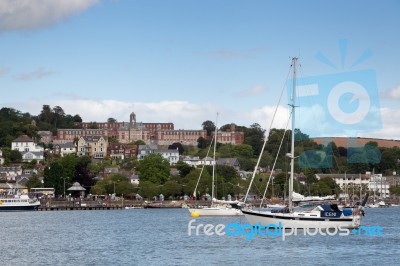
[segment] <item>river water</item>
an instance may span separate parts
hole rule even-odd
[[[143,209],[96,211],[0,212],[1,225],[0,238],[1,265],[209,265],[361,265],[400,265],[400,208],[385,208],[383,209],[367,209],[363,222],[366,227],[381,226],[381,235],[366,235],[365,231],[345,236],[323,236],[319,234],[313,236],[297,235],[287,236],[284,241],[282,237],[256,236],[250,240],[246,240],[246,236],[206,235],[201,229],[198,236],[193,228],[189,237],[188,223],[192,220],[187,209]],[[225,225],[233,223],[247,224],[245,217],[201,217],[192,222],[193,227],[200,224]]]

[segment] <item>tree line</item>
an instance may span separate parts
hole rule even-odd
[[[116,193],[125,195],[138,193],[146,197],[154,196],[162,193],[168,197],[176,197],[193,193],[200,173],[200,169],[190,167],[181,161],[172,170],[167,162],[161,158],[148,156],[143,161],[138,161],[134,158],[117,161],[107,158],[102,161],[95,161],[87,157],[79,157],[72,155],[60,158],[53,154],[46,154],[45,161],[23,164],[26,168],[30,167],[38,169],[38,175],[44,175],[44,185],[54,187],[58,195],[63,194],[64,184],[70,185],[74,182],[79,182],[95,194],[112,194],[115,186]],[[303,173],[306,177],[305,186],[297,182],[297,191],[312,195],[329,195],[341,189],[334,186],[331,181],[315,180],[315,173],[352,173],[356,174],[368,171],[390,175],[394,172],[398,172],[399,165],[400,151],[399,147],[389,148],[379,147],[376,142],[370,142],[362,147],[354,148],[338,147],[332,142],[325,145],[319,145],[298,129],[294,131],[296,142],[295,155],[297,159],[295,165],[296,173]],[[256,186],[252,192],[257,195],[264,189],[268,177],[265,173],[275,164],[275,169],[280,169],[281,174],[274,176],[274,190],[267,193],[283,196],[286,186],[289,161],[286,155],[290,150],[290,140],[292,132],[281,129],[272,129],[268,134],[267,142],[264,150],[262,150],[266,132],[258,124],[254,123],[249,128],[232,124],[223,125],[219,130],[224,131],[230,130],[234,126],[236,131],[244,132],[244,144],[236,145],[217,143],[216,158],[238,158],[241,170],[252,172],[261,154],[259,173],[256,178]],[[0,108],[0,145],[7,164],[18,163],[21,159],[19,153],[10,150],[11,141],[20,135],[26,134],[34,139],[38,139],[37,130],[49,130],[54,132],[58,128],[66,127],[70,128],[79,127],[82,120],[79,115],[68,115],[58,106],[52,108],[45,104],[40,114],[35,116],[9,108]],[[236,170],[227,166],[218,166],[216,177],[219,198],[229,195],[240,195],[247,187],[247,181],[240,178]],[[179,143],[172,144],[169,148],[178,149],[181,155],[205,157],[210,145],[211,137],[206,138],[199,138],[197,147],[185,146]],[[211,192],[211,177],[212,171],[211,167],[206,167],[200,182],[198,193],[207,194]],[[104,169],[111,166],[119,166],[123,175],[113,176],[99,180],[104,174]],[[140,177],[140,187],[130,186],[128,176],[137,173]],[[207,119],[202,125],[210,137],[215,129],[215,124]],[[29,186],[37,186],[37,176],[33,176]],[[144,144],[142,141],[135,144]],[[108,118],[110,122],[115,120]],[[278,153],[281,142],[282,146]]]

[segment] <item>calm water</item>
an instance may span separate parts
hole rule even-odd
[[[143,209],[104,211],[67,211],[0,213],[1,228],[0,233],[1,265],[253,265],[350,265],[399,265],[400,257],[400,208],[389,208],[385,209],[367,209],[363,224],[367,226],[382,226],[384,236],[294,236],[290,236],[284,241],[278,237],[256,237],[249,242],[242,236],[207,236],[203,234],[199,236],[188,236],[188,223],[191,219],[187,209]],[[195,223],[228,224],[236,221],[246,223],[245,218],[231,218],[202,217],[197,219]]]

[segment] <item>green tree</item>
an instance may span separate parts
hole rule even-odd
[[[398,196],[400,196],[400,186],[398,185],[394,186],[390,186],[389,190],[390,194]]]
[[[136,141],[132,144],[137,145],[139,146],[140,145],[146,145],[146,143],[142,140],[138,140]]]
[[[207,131],[207,136],[211,136],[212,132],[214,132],[216,127],[214,123],[215,122],[209,121],[211,120],[207,120],[202,123],[202,128]]]
[[[181,195],[182,193],[182,185],[180,184],[175,180],[168,180],[161,188],[161,192],[163,193],[165,197],[172,197],[174,198]]]
[[[204,149],[209,146],[210,142],[205,139],[206,138],[201,137],[200,136],[197,140],[198,145],[197,146],[198,148],[203,149]]]
[[[238,157],[237,160],[239,161],[240,165],[240,169],[244,170],[245,171],[253,171],[256,164],[256,162],[255,160],[248,157]]]
[[[98,129],[98,124],[95,122],[90,122],[88,126],[89,129]]]
[[[183,154],[185,150],[182,144],[178,142],[174,143],[170,145],[169,145],[168,149],[174,150],[178,149],[179,153],[179,155],[182,155]]]
[[[143,181],[141,179],[140,184],[139,194],[143,197],[149,199],[150,199],[155,196],[159,196],[160,192],[160,185],[159,185],[147,180]]]
[[[87,156],[81,156],[83,157],[78,157],[78,160],[75,167],[75,175],[73,179],[73,182],[78,182],[84,187],[90,187],[95,184],[94,183],[94,178],[93,174],[89,171],[88,167],[91,162],[91,158]]]
[[[274,178],[274,187],[275,195],[277,195],[279,197],[285,197],[288,193],[288,177],[286,173],[278,173]]]
[[[63,178],[62,180],[63,174],[63,170],[62,166],[59,162],[55,161],[50,164],[50,166],[45,168],[44,171],[44,180],[43,178],[44,183],[44,187],[50,188],[54,188],[56,193],[54,194],[59,195],[63,194]]]
[[[2,148],[3,156],[5,161],[5,165],[9,165],[11,163],[18,163],[22,161],[22,156],[20,152],[16,150],[12,150],[9,148]]]
[[[41,181],[38,177],[37,175],[32,175],[28,180],[26,184],[26,187],[27,185],[28,189],[33,188],[38,188],[43,186],[43,185]]]
[[[261,152],[262,147],[264,140],[264,136],[265,130],[263,130],[259,124],[255,123],[250,126],[250,127],[245,133],[244,143],[242,144],[246,144],[250,145],[253,149],[254,153],[254,155],[258,156]]]
[[[141,182],[144,181],[150,181],[156,184],[164,184],[168,178],[170,171],[170,167],[169,162],[165,159],[159,154],[153,154],[146,155],[144,159],[138,162],[137,170],[138,170]]]
[[[107,119],[107,123],[111,124],[112,123],[117,123],[117,120],[114,118],[111,117]]]
[[[234,145],[230,144],[223,144],[219,147],[218,152],[219,156],[222,158],[230,158],[235,156]]]
[[[272,168],[274,162],[274,158],[272,156],[268,151],[264,151],[262,155],[260,160],[260,164],[259,166],[263,168]]]
[[[178,161],[176,165],[176,167],[179,172],[180,177],[182,178],[184,177],[191,172],[194,168],[190,166],[186,163],[182,161]]]
[[[247,144],[238,144],[240,145],[235,145],[233,146],[233,150],[234,156],[237,156],[251,158],[253,157],[254,153],[252,146]]]
[[[231,166],[227,165],[217,165],[216,169],[216,173],[220,176],[222,177],[224,182],[227,181],[227,182],[232,180],[233,178],[238,177],[238,174],[235,168]],[[209,167],[208,169],[210,169]]]

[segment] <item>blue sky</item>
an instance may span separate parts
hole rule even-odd
[[[220,125],[233,122],[244,127],[258,122],[263,128],[268,128],[281,90],[285,83],[292,57],[299,57],[301,77],[306,77],[372,69],[376,73],[382,128],[356,134],[360,136],[399,139],[400,133],[399,121],[400,79],[398,62],[400,62],[399,1],[264,1],[210,0],[194,1],[180,0],[86,0],[66,1],[38,0],[34,1],[2,0],[0,4],[0,86],[1,90],[0,105],[37,115],[45,104],[62,107],[67,114],[80,114],[84,121],[106,121],[109,117],[128,122],[130,112],[136,112],[138,122],[173,122],[176,129],[200,129],[204,120],[214,120],[218,111]],[[286,124],[286,101],[280,107],[276,127]],[[355,67],[350,67],[366,50],[371,55]],[[322,54],[332,62],[336,69],[317,59],[317,53]],[[340,48],[340,43],[346,43],[345,55]]]

